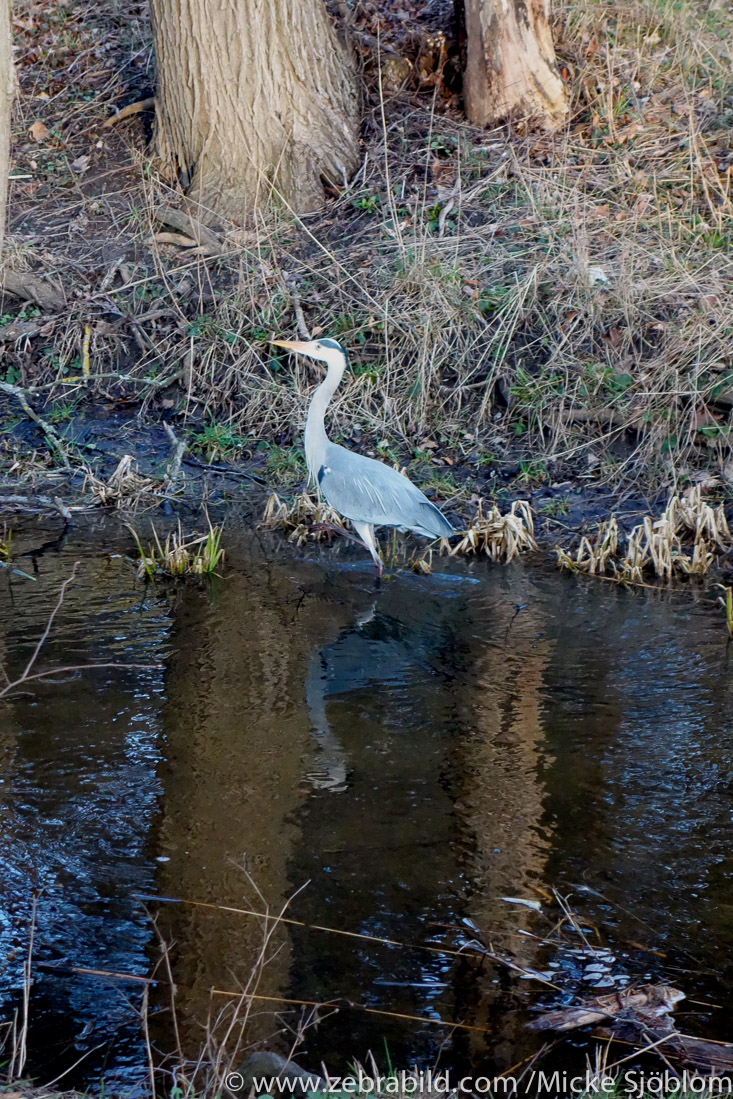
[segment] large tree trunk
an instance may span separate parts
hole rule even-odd
[[[2,247],[4,237],[10,153],[11,110],[16,84],[12,50],[12,29],[10,0],[0,0],[0,251]]]
[[[324,200],[322,177],[341,182],[358,166],[358,102],[356,78],[350,57],[334,35],[322,0],[151,0],[158,78],[157,107],[157,150],[200,209],[240,221],[247,211],[279,196],[300,212],[316,209]]]
[[[481,125],[489,125],[509,116],[530,118],[549,128],[555,127],[566,118],[568,106],[566,91],[557,69],[549,23],[550,0],[460,0],[456,10],[464,9],[466,44],[466,66],[464,76],[464,97],[466,114],[470,120]]]

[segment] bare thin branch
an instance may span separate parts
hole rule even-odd
[[[28,663],[18,682],[26,680],[38,656],[43,645],[47,639],[55,617],[63,603],[67,587],[76,577],[76,573],[79,563],[75,562],[70,576],[62,583],[56,604],[50,615],[43,633],[40,638]]]
[[[10,683],[0,691],[0,698],[2,698],[13,690],[30,681],[48,679],[66,673],[99,669],[142,670],[158,670],[162,668],[162,664],[119,663],[113,662],[103,662],[83,665],[64,666],[50,669],[46,671],[23,676],[17,680]]]

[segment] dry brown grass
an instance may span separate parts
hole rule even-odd
[[[264,529],[285,531],[288,536],[288,540],[302,546],[309,540],[319,541],[330,535],[328,527],[346,531],[348,528],[342,517],[325,503],[304,492],[297,495],[289,502],[280,498],[276,493],[272,493],[267,500],[261,523]]]
[[[508,512],[503,515],[495,503],[486,510],[483,501],[479,501],[476,513],[457,543],[452,547],[447,539],[438,540],[440,552],[448,552],[451,556],[484,554],[495,562],[509,562],[520,553],[537,549],[532,511],[528,503],[522,500],[514,502]],[[325,503],[314,498],[307,493],[298,494],[289,502],[272,493],[268,499],[261,523],[264,529],[284,531],[288,536],[288,540],[302,546],[309,540],[318,541],[339,531],[348,532],[350,528],[341,516]],[[414,572],[428,576],[432,571],[433,544],[423,551],[415,551],[407,558],[402,546],[394,540],[387,554],[388,562],[392,568],[403,562]]]
[[[267,339],[294,330],[298,311],[311,331],[339,337],[353,352],[353,370],[333,404],[334,434],[373,449],[385,438],[410,454],[428,434],[438,436],[445,454],[499,464],[526,454],[546,463],[553,477],[566,467],[618,485],[676,488],[700,468],[733,478],[729,444],[733,403],[731,241],[731,13],[720,8],[666,0],[629,0],[620,7],[597,0],[574,0],[556,11],[556,38],[573,96],[571,122],[553,137],[499,130],[483,133],[409,89],[384,102],[385,126],[375,92],[364,115],[365,161],[355,180],[314,219],[300,221],[284,208],[240,226],[220,226],[221,255],[195,255],[155,240],[157,207],[178,200],[158,179],[139,173],[137,192],[127,192],[125,214],[116,213],[115,238],[129,247],[122,263],[84,272],[89,296],[74,302],[48,339],[56,358],[40,355],[41,336],[16,348],[18,378],[57,408],[89,394],[141,399],[144,409],[167,401],[193,427],[209,415],[253,448],[259,438],[287,446],[298,437],[309,393],[319,373],[311,364],[274,355]],[[17,265],[50,263],[31,241],[14,241]],[[145,158],[131,145],[130,166],[141,168]],[[91,197],[75,216],[93,215]],[[89,362],[82,352],[90,323]]]
[[[479,502],[477,513],[462,536],[461,541],[449,550],[451,556],[484,554],[493,561],[510,562],[520,553],[538,549],[534,534],[534,522],[531,508],[525,500],[514,501],[508,513],[502,515],[497,505],[492,505],[486,513],[482,502]]]
[[[94,503],[103,507],[134,511],[157,502],[157,498],[162,495],[162,483],[138,473],[136,460],[130,454],[124,454],[112,474],[104,481],[94,475],[90,470],[86,470],[85,487]]]
[[[660,517],[656,520],[647,515],[628,535],[623,552],[619,552],[621,535],[615,517],[600,524],[594,538],[583,537],[574,555],[561,548],[557,548],[558,562],[563,567],[592,575],[610,575],[623,580],[642,581],[644,574],[652,573],[666,581],[682,576],[706,576],[720,555],[730,552],[733,542],[722,504],[715,507],[703,500],[701,488],[697,486],[684,496],[673,495]]]

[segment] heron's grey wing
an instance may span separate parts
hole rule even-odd
[[[407,528],[431,538],[450,536],[454,529],[441,513],[416,486],[401,474],[380,462],[333,444],[327,450],[326,460],[317,475],[318,484],[328,504],[346,518],[376,526],[390,526]]]

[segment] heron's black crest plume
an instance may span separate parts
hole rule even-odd
[[[340,351],[344,356],[348,364],[348,355],[345,348],[337,341],[331,338],[325,338],[317,340],[321,346]]]

